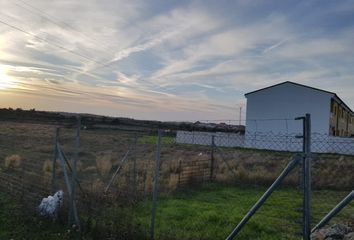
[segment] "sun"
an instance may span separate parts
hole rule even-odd
[[[15,87],[15,83],[13,79],[7,74],[5,68],[2,66],[0,66],[0,90],[4,90]]]

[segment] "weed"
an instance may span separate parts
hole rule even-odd
[[[112,152],[110,151],[106,151],[108,152],[103,152],[99,153],[96,157],[96,166],[98,171],[102,176],[106,176],[111,171],[112,167],[112,161],[111,163],[112,156]]]
[[[21,166],[23,159],[20,155],[16,154],[9,156],[5,158],[5,167],[8,168],[19,168]]]
[[[44,173],[51,173],[53,168],[53,162],[49,160],[45,160],[43,164],[43,168],[42,169]]]

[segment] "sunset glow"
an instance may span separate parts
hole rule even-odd
[[[354,50],[353,46],[354,32],[354,1],[316,1],[312,0],[256,1],[208,1],[193,0],[189,1],[139,0],[134,1],[114,0],[101,1],[97,0],[75,1],[16,0],[12,1],[0,1],[0,7],[4,13],[0,18],[0,107],[11,107],[34,108],[43,110],[81,112],[143,119],[191,121],[221,119],[239,122],[240,116],[244,121],[246,114],[246,104],[245,93],[286,81],[290,81],[334,92],[340,96],[350,107],[354,108]]]
[[[8,76],[4,67],[0,66],[0,90],[5,90],[10,88],[14,88],[15,86],[15,82],[9,75]]]

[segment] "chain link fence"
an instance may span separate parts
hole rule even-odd
[[[218,143],[217,136],[214,136],[210,146],[200,145],[172,144],[166,143],[161,145],[161,167],[160,172],[161,176],[159,192],[157,203],[155,234],[155,239],[225,239],[237,224],[252,206],[274,181],[291,160],[292,153],[230,148],[213,145],[212,142]],[[302,202],[300,185],[299,166],[288,176],[278,190],[276,190],[266,203],[250,222],[239,236],[239,239],[298,239],[301,235]],[[166,185],[173,186],[177,191],[166,191]],[[173,169],[167,175],[165,169]]]
[[[72,179],[72,164],[78,151],[76,190],[75,200],[80,221],[82,234],[97,239],[225,239],[244,216],[282,172],[296,153],[302,151],[302,140],[292,135],[265,133],[258,133],[247,139],[247,133],[223,132],[177,131],[164,130],[160,139],[160,147],[156,148],[159,138],[155,130],[126,127],[112,129],[101,128],[81,129],[80,138],[80,148],[76,144],[76,125],[60,126],[2,122],[0,126],[0,159],[4,160],[0,170],[0,189],[9,194],[28,210],[35,214],[41,199],[60,189],[64,190],[64,205],[60,212],[60,221],[67,224],[69,220],[70,200],[62,165],[57,157],[55,170],[53,170],[56,128],[60,127],[58,139],[61,149],[69,162],[66,166],[70,179]],[[352,190],[354,185],[354,156],[351,138],[325,139],[312,134],[312,151],[317,152],[312,158],[312,227],[316,224]],[[244,227],[236,239],[302,239],[303,210],[302,165],[297,165],[285,178],[263,205]],[[353,220],[354,207],[351,203],[332,219],[328,224],[341,223],[345,224]]]
[[[344,207],[335,215],[323,224],[317,228],[317,226],[324,217],[351,193],[352,193],[351,199],[354,199],[354,195],[352,191],[354,190],[354,181],[353,166],[354,162],[353,155],[342,155],[336,154],[326,155],[316,154],[312,161],[312,184],[313,188],[312,195],[312,227],[316,227],[319,231],[314,234],[318,237],[313,239],[319,239],[321,235],[325,236],[324,231],[320,228],[328,228],[331,226],[338,226],[343,229],[344,228],[352,227],[354,222],[354,201],[350,200],[348,205],[343,205]],[[332,234],[337,234],[339,237],[345,233],[337,230],[332,230]],[[346,148],[344,145],[342,148]]]

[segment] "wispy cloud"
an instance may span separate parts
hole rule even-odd
[[[354,53],[352,45],[354,24],[352,3],[344,2],[284,1],[280,4],[275,2],[234,1],[202,2],[197,0],[188,2],[178,1],[108,1],[91,0],[87,1],[27,1],[28,5],[16,0],[0,2],[0,7],[5,11],[0,19],[24,30],[27,34],[0,24],[0,63],[17,87],[0,91],[0,98],[4,106],[8,105],[25,106],[35,105],[43,109],[88,112],[154,119],[208,119],[235,118],[236,105],[244,105],[244,93],[268,85],[289,80],[335,91],[354,107],[354,98],[350,93],[354,88],[352,84]]]
[[[270,46],[263,50],[263,54],[264,54],[277,48],[284,44],[286,41],[287,40],[282,40]]]

